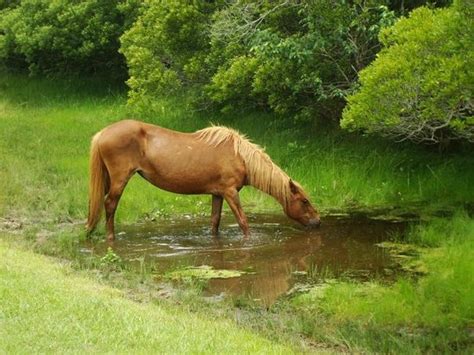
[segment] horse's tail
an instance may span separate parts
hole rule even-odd
[[[90,151],[90,170],[89,193],[89,210],[86,228],[89,233],[93,231],[99,220],[101,215],[104,198],[107,191],[108,177],[108,172],[100,154],[98,142],[101,132],[99,132],[92,139]]]

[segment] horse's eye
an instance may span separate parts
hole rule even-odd
[[[302,202],[302,203],[306,205],[310,203],[309,202],[307,199],[303,199]]]

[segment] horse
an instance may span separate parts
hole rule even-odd
[[[320,224],[319,212],[312,205],[302,187],[273,162],[260,146],[253,143],[236,130],[221,126],[213,126],[191,133],[185,133],[134,120],[121,120],[106,127],[92,137],[90,154],[89,210],[86,228],[89,234],[94,230],[105,207],[107,240],[111,241],[115,239],[114,226],[114,215],[125,186],[131,177],[136,173],[158,188],[175,193],[184,194],[212,194],[211,230],[213,235],[217,235],[220,223],[223,200],[229,205],[245,237],[249,236],[249,224],[243,211],[239,197],[239,192],[245,185],[250,185],[274,197],[282,206],[287,216],[305,226],[316,226]]]

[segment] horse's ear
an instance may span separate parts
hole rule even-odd
[[[289,180],[290,191],[294,194],[296,194],[298,192],[298,188],[295,183],[294,183],[292,179]]]

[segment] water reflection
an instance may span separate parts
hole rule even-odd
[[[284,217],[269,215],[254,215],[250,217],[252,234],[249,239],[243,239],[240,230],[229,215],[223,218],[221,236],[217,238],[211,237],[208,218],[170,220],[165,222],[122,226],[116,229],[122,230],[113,246],[116,253],[126,260],[133,261],[144,257],[147,261],[156,263],[156,267],[161,273],[180,266],[198,265],[210,265],[217,269],[251,270],[252,272],[239,278],[223,279],[213,279],[209,283],[207,292],[213,294],[224,292],[236,295],[246,294],[267,304],[272,302],[280,295],[288,291],[297,280],[298,271],[309,271],[313,274],[320,272],[328,272],[336,277],[349,273],[355,277],[366,278],[383,272],[390,262],[389,256],[374,244],[386,240],[391,233],[401,231],[403,224],[363,219],[346,219],[326,218],[320,229],[306,230],[297,228]],[[107,246],[105,242],[87,247],[98,253],[104,253]]]

